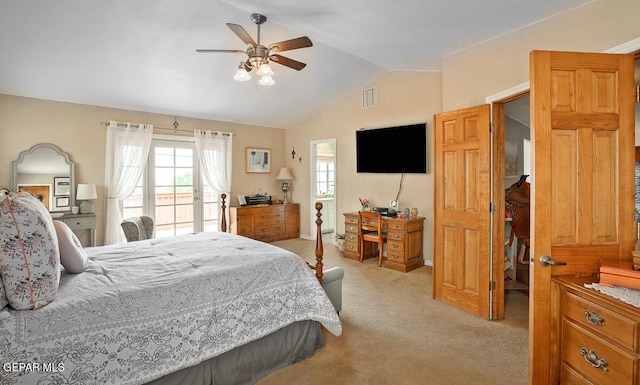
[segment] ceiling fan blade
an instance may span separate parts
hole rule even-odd
[[[280,55],[274,54],[276,55],[271,55],[270,54],[269,59],[274,62],[291,68],[299,71],[306,67],[306,64],[286,57]]]
[[[255,46],[257,45],[255,41],[241,25],[230,23],[226,23],[227,26],[246,44],[250,46]]]
[[[282,52],[284,51],[314,46],[309,38],[305,36],[302,37],[299,37],[294,39],[273,43],[269,45],[269,50],[273,52]]]
[[[196,52],[203,53],[247,53],[244,51],[240,50],[236,50],[216,49],[196,49]]]

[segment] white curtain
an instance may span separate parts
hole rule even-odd
[[[107,136],[105,182],[107,191],[106,196],[107,201],[106,208],[105,234],[104,245],[123,242],[125,238],[120,226],[122,219],[122,201],[132,194],[145,168],[153,134],[153,125],[133,125],[129,123],[119,123],[111,120],[107,126]]]
[[[225,193],[229,194],[231,190],[232,168],[232,141],[233,135],[229,133],[214,132],[206,130],[195,130],[194,133],[196,148],[200,162],[203,177],[208,185],[214,190],[216,194]]]

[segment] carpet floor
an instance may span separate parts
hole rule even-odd
[[[278,370],[259,381],[257,385],[294,384],[330,384],[334,385],[387,384],[508,385],[527,384],[528,371],[528,296],[518,291],[507,291],[505,295],[505,320],[487,321],[432,299],[432,268],[424,266],[406,274],[378,267],[374,258],[360,262],[343,258],[329,238],[324,244],[324,267],[341,266],[346,270],[343,285],[343,306],[340,316],[343,328],[342,336],[336,337],[325,331],[325,346],[317,351],[313,357]],[[310,262],[314,261],[314,241],[295,239],[273,243],[301,256]]]

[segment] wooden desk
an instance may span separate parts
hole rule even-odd
[[[417,217],[408,219],[404,218],[392,218],[382,216],[382,228],[387,230],[387,257],[384,263],[384,267],[403,272],[407,272],[417,268],[423,266],[423,239],[424,217]],[[359,226],[359,217],[357,212],[351,212],[349,213],[344,213],[345,219],[345,246],[344,257],[351,259],[359,260],[359,251],[360,245],[358,232]],[[365,243],[365,258],[376,257],[375,246],[373,243]]]

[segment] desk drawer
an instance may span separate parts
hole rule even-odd
[[[87,229],[91,228],[91,223],[92,219],[90,218],[67,218],[69,219],[64,219],[64,223],[66,223],[72,230],[83,229]]]
[[[359,242],[357,241],[354,242],[352,241],[345,240],[345,251],[354,253],[359,254]]]
[[[597,333],[601,333],[607,337],[634,351],[638,351],[637,340],[638,333],[640,329],[638,322],[634,321],[582,298],[576,296],[570,293],[564,293],[562,301],[562,311],[565,316],[571,318],[577,323],[591,329]]]
[[[359,224],[359,220],[357,216],[346,216],[345,219],[345,224],[347,225],[351,224],[355,226],[356,230],[356,232]]]
[[[404,242],[405,237],[405,233],[396,231],[388,231],[387,234],[387,238],[389,242],[394,241],[400,242]]]
[[[357,223],[356,224],[352,224],[347,222],[346,224],[345,222],[345,232],[348,233],[353,233],[358,234],[359,230],[359,227]]]
[[[359,234],[357,233],[353,233],[349,232],[345,234],[345,242],[351,242],[359,244]]]
[[[403,253],[403,255],[405,251],[405,247],[404,242],[400,242],[388,240],[388,248],[387,246],[388,253],[394,252],[397,253]]]
[[[374,219],[364,218],[363,219],[363,225],[366,226],[370,226],[374,227],[378,226],[378,221]]]
[[[387,261],[391,262],[400,263],[406,263],[406,259],[404,251],[395,251],[388,247],[387,252]]]
[[[573,368],[584,377],[595,383],[603,385],[630,385],[635,384],[634,375],[638,366],[638,359],[631,355],[613,346],[592,334],[569,320],[564,319],[562,330],[562,361]],[[591,362],[601,365],[599,367],[595,367],[585,359],[586,355]]]

